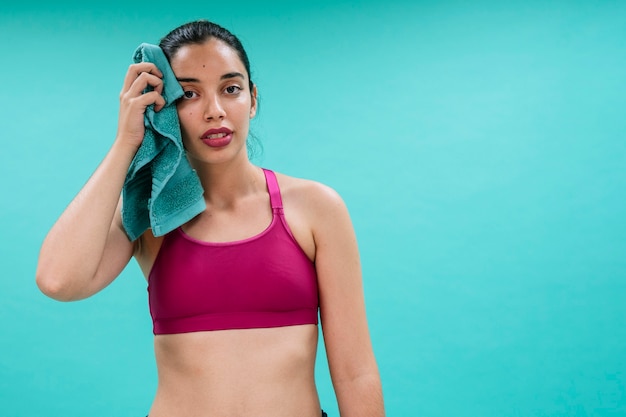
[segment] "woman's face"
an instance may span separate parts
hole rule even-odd
[[[246,140],[248,135],[249,122],[256,112],[256,91],[249,91],[249,76],[236,51],[220,40],[211,39],[201,44],[194,44],[181,47],[171,60],[171,66],[176,77],[184,90],[184,94],[177,104],[177,109],[181,127],[183,143],[191,162],[210,163],[220,163],[227,162],[235,158],[247,158]]]

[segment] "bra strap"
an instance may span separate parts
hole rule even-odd
[[[270,195],[270,201],[273,211],[281,212],[283,207],[282,204],[282,200],[277,180],[274,172],[270,170],[263,168],[263,172],[264,172],[268,190]]]

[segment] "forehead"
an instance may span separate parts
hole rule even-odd
[[[170,63],[173,71],[178,78],[191,77],[200,78],[200,75],[209,76],[213,75],[217,77],[227,73],[235,72],[239,72],[247,76],[247,72],[236,51],[224,42],[214,38],[208,40],[201,44],[192,44],[181,47],[172,58]]]

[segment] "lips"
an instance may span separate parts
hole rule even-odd
[[[232,138],[232,131],[224,126],[220,128],[212,129],[207,130],[201,137],[201,140],[208,146],[216,148],[222,147],[227,145],[231,142]]]

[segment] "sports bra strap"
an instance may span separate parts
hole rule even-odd
[[[270,196],[270,201],[273,211],[281,212],[283,207],[282,202],[280,191],[276,177],[273,171],[263,168],[266,180],[267,186]]]

